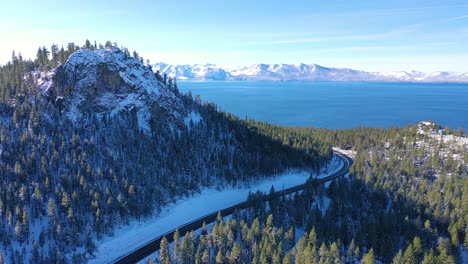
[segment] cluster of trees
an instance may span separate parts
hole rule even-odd
[[[10,104],[14,104],[16,100],[22,98],[26,95],[34,95],[36,92],[36,85],[35,81],[39,78],[40,71],[47,71],[56,67],[67,60],[70,55],[81,48],[96,49],[96,44],[91,45],[88,39],[82,47],[75,45],[75,43],[69,43],[65,50],[63,46],[59,49],[57,44],[53,44],[49,49],[44,46],[38,48],[35,60],[24,59],[22,55],[13,51],[11,60],[4,65],[0,67],[0,100],[5,103]],[[110,42],[108,40],[107,46]]]
[[[157,259],[162,263],[347,263],[352,262],[373,263],[462,263],[460,247],[468,247],[468,238],[466,231],[468,216],[468,187],[466,146],[453,142],[444,142],[437,137],[419,132],[417,126],[384,130],[363,128],[333,131],[322,129],[285,128],[249,121],[250,128],[300,148],[305,148],[308,137],[335,140],[342,146],[359,149],[349,177],[332,181],[327,187],[314,179],[309,181],[304,191],[284,197],[278,197],[272,188],[269,194],[253,193],[249,199],[251,207],[233,215],[224,223],[219,216],[210,233],[205,226],[198,236],[191,232],[186,234],[182,242],[175,242],[173,251],[169,250],[167,241],[163,241],[159,256],[148,261],[152,262]],[[296,239],[294,229],[305,231]],[[173,239],[179,241],[179,235]]]
[[[258,122],[251,119],[247,119],[242,122],[256,133],[260,134],[280,142],[284,145],[293,147],[293,148],[302,150],[312,155],[316,156],[317,152],[328,154],[322,157],[326,160],[329,160],[333,154],[330,146],[336,146],[336,140],[325,140],[323,136],[328,136],[334,131],[328,130],[324,130],[313,128],[305,128],[280,126],[263,122]]]
[[[425,232],[428,237],[445,239],[449,241],[446,246],[449,253],[458,256],[460,245],[468,246],[468,233],[466,228],[468,224],[468,158],[466,154],[468,146],[453,142],[445,142],[439,137],[425,133],[420,134],[416,126],[405,130],[397,136],[390,138],[380,146],[366,149],[368,150],[357,154],[352,170],[355,176],[363,181],[373,189],[382,191],[396,204],[402,205],[391,209],[401,211],[406,220]],[[437,239],[426,240],[428,245],[433,245]]]
[[[194,111],[200,113],[202,121],[175,127],[161,106],[152,111],[151,133],[146,133],[139,128],[135,110],[114,116],[104,115],[99,117],[94,113],[87,113],[82,123],[75,124],[70,121],[52,104],[42,98],[35,84],[35,73],[54,66],[55,50],[51,56],[45,48],[41,48],[35,61],[24,61],[19,58],[0,68],[0,90],[4,99],[0,103],[0,182],[0,252],[13,263],[45,263],[84,262],[95,250],[94,241],[106,234],[111,234],[116,226],[159,213],[162,207],[179,198],[190,195],[207,186],[218,187],[241,185],[248,181],[271,176],[289,169],[303,168],[312,170],[320,167],[328,158],[331,150],[317,141],[306,151],[290,146],[254,131],[241,120],[229,114],[218,111],[216,105],[203,103],[196,96],[179,94],[176,80],[162,77],[162,82],[183,102],[186,114]],[[95,49],[97,45],[88,43],[83,48]],[[57,63],[62,62],[59,49]],[[71,52],[79,47],[69,45]]]
[[[342,129],[332,130],[323,128],[305,127],[286,127],[262,122],[258,122],[248,119],[246,121],[247,125],[251,127],[260,133],[278,140],[282,142],[302,149],[306,148],[309,142],[317,142],[326,143],[326,145],[338,147],[348,150],[351,149],[355,150],[359,152],[369,147],[382,146],[388,139],[396,138],[404,132],[408,128],[393,127],[385,129],[381,128],[373,128],[361,127],[350,129]]]
[[[12,55],[12,60],[5,65],[0,67],[0,99],[3,104],[7,104],[9,105],[14,104],[16,99],[25,95],[26,94],[31,94],[35,87],[35,79],[33,75],[33,72],[36,66],[33,62],[28,60],[24,60],[20,53],[17,57],[14,51]]]
[[[159,262],[167,264],[170,263],[279,263],[294,263],[294,259],[303,259],[300,263],[310,263],[304,257],[304,246],[314,245],[318,243],[317,236],[312,229],[309,236],[304,236],[300,241],[297,247],[294,247],[295,243],[295,230],[293,226],[288,229],[284,229],[276,226],[273,219],[273,215],[270,214],[265,221],[260,221],[258,217],[249,221],[245,215],[236,214],[234,217],[226,221],[220,216],[209,231],[205,224],[201,230],[200,234],[196,235],[192,232],[187,232],[182,240],[178,231],[174,234],[172,251],[166,238],[161,241],[161,248],[159,254]],[[334,257],[343,258],[338,250],[336,242],[330,246],[338,251],[325,254],[327,245],[322,244],[321,253],[322,260],[331,261]],[[151,257],[149,263],[155,262]]]
[[[13,51],[11,60],[4,65],[0,66],[0,100],[10,104],[14,104],[11,100],[15,100],[26,95],[34,95],[36,86],[35,82],[40,76],[41,72],[46,72],[56,68],[60,64],[65,62],[71,54],[80,49],[88,49],[93,50],[116,47],[118,43],[107,41],[104,45],[95,41],[93,44],[87,39],[81,47],[73,42],[68,43],[66,47],[54,44],[49,48],[44,46],[39,47],[34,60],[26,59],[20,54]],[[143,63],[144,59],[134,50],[132,56],[138,59]],[[121,47],[127,57],[131,56],[129,51],[126,47]],[[149,60],[146,60],[146,64],[150,67]],[[167,76],[163,80],[166,83]],[[160,81],[163,81],[162,76]]]
[[[313,200],[322,196],[311,197],[310,188],[307,195],[300,195],[293,198],[282,200],[282,205],[275,209],[267,210],[270,215],[253,217],[257,214],[264,215],[266,207],[256,208],[235,214],[229,219],[224,222],[220,215],[209,232],[205,224],[197,236],[193,231],[186,233],[182,240],[178,231],[174,234],[172,251],[166,238],[161,241],[158,259],[160,263],[291,263],[340,263],[361,261],[361,263],[376,263],[376,256],[372,248],[366,251],[356,243],[354,239],[345,243],[339,238],[334,238],[323,232],[317,232],[321,227],[316,228],[313,226],[296,238],[295,226],[303,227],[295,219],[294,215],[300,212],[300,208],[296,210],[292,206],[296,203],[307,203],[302,199]],[[415,247],[419,249],[420,244],[419,237],[414,237]],[[412,261],[410,254],[405,252],[404,261]],[[154,263],[155,259],[150,257],[147,263]],[[275,204],[275,199],[270,199],[269,205]],[[314,212],[308,217],[312,217],[318,212]],[[289,207],[289,212],[284,211]]]
[[[346,149],[355,149],[357,153],[351,172],[354,176],[356,181],[362,181],[368,187],[364,189],[378,193],[381,201],[388,201],[392,205],[391,212],[398,213],[403,227],[408,223],[422,230],[426,230],[424,235],[420,235],[428,244],[431,240],[433,246],[438,237],[446,238],[450,241],[447,252],[457,257],[460,245],[468,246],[468,175],[468,145],[457,142],[452,136],[445,141],[443,137],[433,134],[430,130],[436,131],[442,127],[429,127],[422,125],[409,126],[405,128],[391,128],[387,129],[373,128],[361,128],[341,130],[334,130],[310,128],[286,128],[252,121],[250,123],[262,133],[300,147],[310,138]],[[463,131],[456,131],[446,128],[445,133],[457,136],[463,136]],[[402,231],[392,235],[394,240],[398,241]],[[373,245],[377,255],[381,255],[381,250]],[[392,234],[392,228],[383,233]],[[347,204],[347,198],[339,203]],[[292,138],[301,142],[291,142]],[[391,220],[391,215],[383,218]],[[351,207],[355,208],[360,206],[357,204]],[[340,191],[345,187],[340,186]]]
[[[288,232],[279,229],[274,226],[271,214],[266,223],[261,225],[257,218],[250,223],[234,218],[225,222],[220,216],[210,231],[204,225],[200,234],[196,235],[192,232],[188,232],[181,241],[179,231],[174,234],[172,252],[165,237],[161,243],[161,247],[159,259],[161,263],[266,263],[280,263],[286,257],[284,253],[291,248],[294,243],[294,229],[291,228]]]

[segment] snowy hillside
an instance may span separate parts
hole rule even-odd
[[[316,171],[330,159],[328,144],[318,141],[303,148],[292,148],[272,138],[259,133],[237,117],[218,111],[215,104],[202,103],[188,94],[179,93],[176,80],[153,71],[136,52],[132,57],[126,48],[121,49],[109,46],[99,49],[94,46],[87,48],[71,47],[56,60],[49,60],[46,50],[36,62],[13,58],[14,62],[0,68],[0,91],[4,100],[0,105],[0,174],[2,178],[0,196],[0,262],[5,258],[10,263],[85,263],[94,257],[103,237],[111,238],[117,228],[162,214],[161,210],[171,203],[195,195],[208,188],[214,189],[235,188],[294,170]],[[215,76],[223,73],[212,66],[198,66],[199,74]]]
[[[468,73],[460,74],[449,72],[442,72],[424,73],[416,71],[412,71],[408,72],[404,71],[384,72],[369,72],[343,68],[329,68],[314,64],[256,64],[246,67],[223,68],[212,64],[200,65],[202,64],[186,65],[172,65],[163,63],[159,63],[154,65],[153,69],[158,71],[162,74],[186,80],[261,80],[284,81],[370,81],[393,82],[468,82]]]

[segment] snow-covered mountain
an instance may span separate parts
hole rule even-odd
[[[206,79],[213,80],[233,80],[232,76],[226,70],[219,67],[213,64],[209,64],[179,65],[171,65],[163,63],[159,63],[153,66],[153,71],[158,71],[162,74],[166,74],[169,76],[175,76],[179,79],[184,80],[191,79],[202,80]]]
[[[202,103],[188,94],[180,93],[173,81],[156,74],[136,56],[132,58],[127,50],[109,47],[104,49],[81,49],[72,51],[59,63],[45,59],[37,64],[30,61],[14,59],[14,63],[0,67],[0,76],[2,100],[0,104],[0,167],[1,183],[8,195],[0,195],[0,225],[0,264],[4,258],[13,263],[88,263],[96,256],[96,245],[100,245],[104,236],[112,237],[116,228],[123,227],[131,222],[141,226],[147,224],[139,220],[160,217],[162,208],[181,198],[186,198],[207,188],[217,189],[246,186],[265,178],[290,171],[305,170],[307,175],[326,164],[332,155],[326,143],[317,142],[302,149],[289,147],[272,137],[254,130],[245,122],[231,115],[217,111],[216,105]],[[215,76],[220,71],[211,66],[200,66],[198,72]],[[119,256],[132,249],[133,244],[115,252]],[[110,252],[100,247],[99,255],[107,257]],[[96,258],[97,263],[109,262]]]
[[[314,64],[256,64],[249,67],[245,67],[233,70],[231,74],[236,80],[273,80],[277,81],[281,80],[290,81],[288,80],[311,81],[354,81],[371,78],[372,76],[365,72],[348,69],[342,69],[328,68]]]
[[[256,64],[246,67],[225,68],[217,66],[213,64],[176,65],[172,65],[164,63],[159,63],[154,65],[153,69],[169,76],[187,80],[260,80],[283,81],[370,81],[393,82],[468,82],[468,73],[461,74],[450,72],[440,72],[426,73],[415,71],[371,72],[362,71],[344,68],[331,68],[325,67],[315,64]]]
[[[138,125],[143,129],[149,131],[149,122],[152,108],[156,106],[163,108],[173,121],[180,124],[186,114],[180,99],[169,89],[159,81],[151,70],[137,59],[126,55],[121,49],[113,48],[93,51],[86,49],[80,50],[71,55],[67,61],[56,69],[40,86],[43,95],[49,100],[53,100],[70,120],[74,122],[80,121],[82,117],[88,113],[113,116],[122,112],[134,111],[138,118]]]

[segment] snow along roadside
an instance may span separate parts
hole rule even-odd
[[[117,227],[112,237],[106,236],[101,240],[95,241],[97,248],[94,258],[89,260],[89,263],[108,263],[123,255],[127,252],[130,252],[147,243],[153,239],[171,230],[203,215],[214,212],[233,205],[237,204],[246,200],[249,192],[255,192],[258,190],[265,192],[269,192],[272,184],[276,190],[284,189],[302,184],[309,178],[310,173],[306,172],[295,172],[283,174],[274,178],[252,183],[250,187],[237,189],[230,188],[219,191],[215,189],[204,189],[201,193],[186,199],[182,199],[164,209],[160,215],[152,217],[143,221],[132,220],[129,225]],[[315,177],[320,178],[325,177],[339,171],[342,167],[342,161],[335,155],[328,165]]]

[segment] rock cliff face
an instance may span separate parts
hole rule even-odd
[[[137,113],[138,125],[145,130],[149,130],[149,122],[152,111],[161,111],[176,124],[181,123],[188,112],[184,107],[180,98],[176,96],[172,90],[158,80],[150,68],[146,66],[137,59],[129,56],[119,49],[115,48],[93,51],[84,49],[78,51],[71,55],[67,61],[58,67],[49,83],[43,84],[44,89],[43,94],[51,101],[55,101],[55,104],[64,115],[74,122],[79,122],[83,116],[89,113],[94,113],[99,116],[114,115],[124,111]]]

